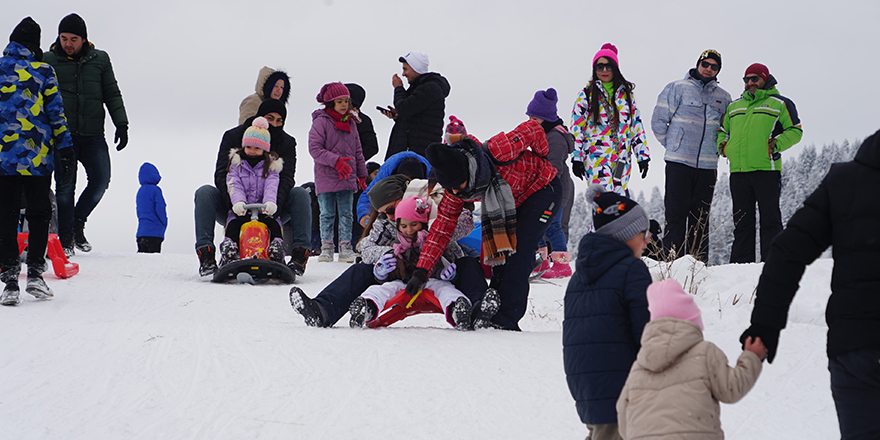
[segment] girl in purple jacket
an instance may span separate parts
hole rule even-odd
[[[320,226],[322,246],[318,262],[332,262],[334,255],[334,225],[337,212],[339,217],[339,261],[351,263],[356,259],[350,240],[352,220],[352,199],[354,191],[358,189],[365,190],[367,173],[356,124],[360,121],[357,110],[351,107],[349,90],[341,83],[337,82],[324,85],[315,99],[325,107],[312,112],[313,123],[309,133],[309,151],[314,160],[314,170],[315,184],[320,210]]]
[[[232,207],[228,215],[225,233],[226,237],[220,246],[221,256],[221,266],[239,258],[238,242],[242,225],[250,220],[250,214],[244,209],[244,204],[264,203],[265,207],[257,220],[267,225],[271,241],[267,249],[269,258],[283,264],[284,258],[281,224],[274,216],[277,210],[277,196],[280,173],[283,167],[283,160],[275,153],[270,151],[270,137],[268,121],[261,116],[252,121],[252,126],[247,128],[242,139],[242,148],[235,148],[230,151],[229,160],[229,168],[226,180],[226,184]]]

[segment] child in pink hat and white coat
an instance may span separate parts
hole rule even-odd
[[[734,403],[744,397],[757,381],[767,350],[759,338],[745,340],[745,349],[738,359],[735,367],[730,367],[724,353],[714,344],[703,339],[703,326],[700,310],[694,302],[692,295],[684,291],[679,283],[672,279],[652,283],[646,291],[651,321],[644,327],[640,349],[616,405],[618,417],[619,433],[623,439],[724,439],[721,427],[719,402]]]

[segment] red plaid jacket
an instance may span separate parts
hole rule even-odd
[[[497,166],[499,173],[509,185],[518,207],[531,195],[550,183],[557,173],[556,168],[543,157],[550,153],[546,136],[540,124],[534,121],[527,121],[506,134],[500,133],[488,140],[488,149],[497,162],[514,161],[508,164]],[[454,196],[447,190],[438,207],[438,214],[431,227],[430,232],[422,249],[417,266],[430,272],[443,253],[451,238],[465,201]],[[479,143],[475,137],[469,136],[473,139]]]

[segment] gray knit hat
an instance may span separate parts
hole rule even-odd
[[[649,229],[650,225],[647,215],[643,208],[634,201],[628,198],[613,192],[607,192],[601,184],[592,184],[587,191],[587,202],[591,205],[593,213],[593,222],[596,232],[605,235],[609,235],[623,242],[627,241],[638,234]]]

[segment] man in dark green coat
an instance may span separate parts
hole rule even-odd
[[[58,39],[44,55],[44,61],[54,67],[77,158],[86,170],[88,183],[74,206],[76,176],[67,184],[56,183],[56,195],[58,207],[59,236],[66,255],[74,255],[74,247],[88,253],[92,248],[84,235],[84,226],[89,216],[100,201],[108,187],[111,173],[109,149],[104,137],[105,104],[116,127],[115,139],[117,152],[121,150],[128,144],[128,120],[109,56],[106,52],[97,49],[88,41],[85,21],[74,12],[60,20]]]

